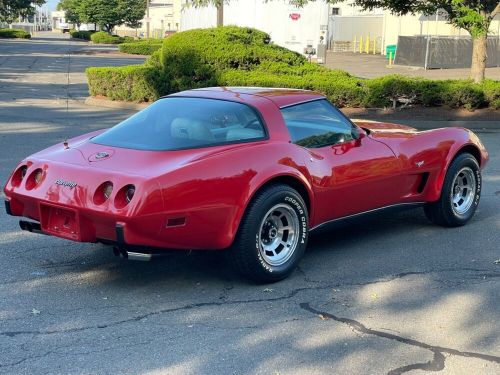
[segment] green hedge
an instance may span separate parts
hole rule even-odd
[[[91,40],[91,35],[95,33],[95,31],[86,31],[70,30],[70,34],[72,38],[80,39],[85,40]]]
[[[488,79],[483,82],[484,93],[486,101],[489,103],[489,106],[497,110],[500,110],[500,86],[499,81],[491,80]]]
[[[162,49],[161,62],[172,81],[172,89],[176,91],[194,87],[201,87],[216,84],[218,75],[226,69],[252,70],[265,62],[278,62],[294,66],[301,66],[307,61],[302,55],[284,48],[268,43],[269,39],[268,34],[254,29],[231,26],[226,26],[209,29],[197,29],[174,34],[164,40]]]
[[[141,55],[151,55],[155,52],[162,48],[162,40],[152,39],[152,40],[136,41],[127,43],[123,43],[118,46],[119,50],[124,53],[134,54]]]
[[[165,79],[161,79],[162,71],[154,67],[150,67],[141,65],[132,65],[121,67],[91,67],[86,69],[86,73],[89,85],[89,91],[91,96],[103,96],[113,100],[118,100],[140,102],[146,102],[155,100],[166,92],[170,91]]]
[[[175,34],[163,40],[162,47],[152,51],[150,57],[143,66],[116,68],[90,68],[87,72],[92,95],[102,95],[114,99],[134,101],[152,101],[162,95],[188,89],[211,86],[252,86],[298,88],[318,91],[339,107],[391,107],[394,99],[404,97],[413,98],[415,104],[426,106],[446,105],[451,107],[473,109],[483,107],[500,108],[500,81],[487,80],[480,86],[468,80],[455,80],[439,81],[395,75],[390,75],[373,79],[360,79],[340,70],[331,70],[309,62],[301,55],[268,42],[268,34],[254,29],[228,26],[209,29],[198,29]],[[118,48],[124,52],[158,45],[156,39],[124,44]],[[137,90],[130,86],[139,85]]]
[[[250,70],[267,61],[272,61],[297,66],[303,65],[307,60],[302,55],[279,46],[268,43],[269,35],[261,31],[255,29],[232,26],[227,26],[218,28],[204,29],[197,29],[174,34],[164,40],[163,45],[162,61],[165,66],[189,64],[185,59],[195,55],[199,64],[210,64],[215,70],[234,69]]]
[[[92,34],[90,38],[91,38],[92,42],[98,44],[119,44],[129,40],[125,39],[127,38],[120,37],[116,35],[112,35],[108,33],[103,31],[99,31]],[[127,39],[131,39],[133,38],[129,38]]]
[[[366,94],[361,80],[351,76],[346,72],[335,70],[319,70],[314,73],[298,74],[288,74],[284,75],[268,73],[261,70],[255,70],[250,72],[237,70],[225,70],[219,77],[218,84],[224,86],[246,86],[269,87],[299,88],[321,92],[333,103],[340,108],[345,106],[356,107],[362,105]]]
[[[31,37],[30,33],[20,29],[0,29],[0,38],[15,38],[26,39],[30,39]]]

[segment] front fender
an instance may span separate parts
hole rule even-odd
[[[426,198],[427,201],[437,201],[440,197],[446,174],[453,160],[462,152],[469,152],[477,159],[481,169],[484,169],[489,159],[488,152],[476,134],[469,130],[464,128],[452,128],[450,129],[437,129],[436,132],[441,130],[444,136],[449,139],[453,139],[447,151],[446,158],[444,159],[440,169],[435,178],[427,189]],[[447,134],[452,130],[451,137]]]

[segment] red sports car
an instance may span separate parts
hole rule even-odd
[[[9,214],[33,219],[20,221],[21,229],[84,242],[100,242],[114,246],[115,252],[130,258],[148,258],[164,249],[227,249],[227,254],[241,272],[254,280],[269,282],[283,279],[292,272],[305,251],[309,233],[343,219],[390,208],[422,206],[430,220],[443,226],[460,226],[470,220],[479,204],[481,189],[481,171],[488,159],[488,153],[475,133],[462,128],[446,128],[421,132],[406,126],[365,121],[351,121],[320,94],[303,90],[248,88],[208,88],[182,92],[165,97],[112,128],[87,134],[53,146],[24,159],[15,170],[5,186],[6,208]]]

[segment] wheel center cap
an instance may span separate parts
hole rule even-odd
[[[454,191],[455,194],[459,194],[461,191],[460,186],[456,185],[458,186],[455,186]]]
[[[276,238],[278,233],[276,227],[275,229],[274,227],[269,230],[269,236],[271,239],[275,239]]]

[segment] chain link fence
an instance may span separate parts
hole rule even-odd
[[[471,37],[424,36],[399,36],[394,64],[401,65],[421,67],[427,69],[460,68],[469,68],[472,63],[472,49],[473,45]],[[498,36],[488,37],[487,46],[487,67],[500,67],[500,39]]]

